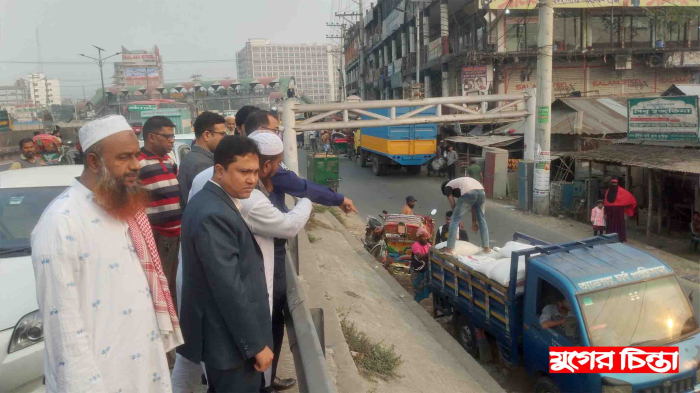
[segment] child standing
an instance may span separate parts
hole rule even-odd
[[[605,226],[604,207],[603,200],[597,200],[597,206],[592,209],[591,214],[591,221],[593,228],[594,236],[598,236],[599,233],[604,235],[605,230]]]

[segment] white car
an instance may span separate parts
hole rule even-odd
[[[79,176],[83,169],[83,165],[61,165],[0,172],[0,311],[0,374],[0,392],[29,393],[46,392],[43,383],[44,361],[43,325],[38,313],[34,273],[31,260],[30,235],[41,215],[50,202],[68,187],[73,179]]]

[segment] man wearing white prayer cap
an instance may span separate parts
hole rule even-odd
[[[262,132],[249,136],[257,145],[260,152],[259,159],[258,185],[249,198],[240,200],[241,204],[240,212],[254,236],[262,251],[268,295],[273,293],[274,271],[274,238],[291,238],[297,235],[307,222],[311,214],[312,204],[309,199],[303,198],[298,201],[294,209],[284,214],[272,204],[268,198],[272,185],[271,179],[277,171],[283,155],[283,142],[275,134]],[[191,392],[197,385],[201,371],[198,365],[178,355],[173,373],[173,393],[180,393]],[[198,174],[193,181],[189,197],[191,199],[214,176],[214,168],[211,167]],[[271,368],[264,373],[266,386],[270,385],[271,379]],[[181,285],[182,275],[182,268],[178,269],[178,291]],[[270,309],[272,314],[273,298],[271,295],[268,299]]]
[[[140,153],[138,139],[123,116],[109,116],[92,121],[80,129],[79,138],[84,151],[84,170],[78,179],[48,206],[31,235],[32,260],[35,273],[39,314],[43,322],[45,349],[44,363],[46,390],[50,392],[172,392],[166,353],[184,342],[145,210],[149,198],[138,180],[140,166],[137,158]]]

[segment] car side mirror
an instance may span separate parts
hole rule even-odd
[[[578,330],[576,317],[572,315],[565,317],[564,329],[566,337],[570,337],[574,338],[578,337]]]

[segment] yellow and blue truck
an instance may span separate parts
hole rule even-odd
[[[371,162],[374,175],[379,176],[386,174],[389,168],[398,168],[405,167],[410,174],[418,174],[422,166],[435,156],[437,140],[437,125],[433,123],[424,124],[372,127],[366,127],[361,129],[359,141],[359,146],[356,142],[356,149],[359,156],[360,165],[364,167]],[[379,115],[390,117],[391,108],[367,109]],[[396,107],[396,117],[417,109],[418,107]],[[436,108],[431,108],[415,116],[428,116],[436,114]],[[375,120],[363,115],[362,120]]]

